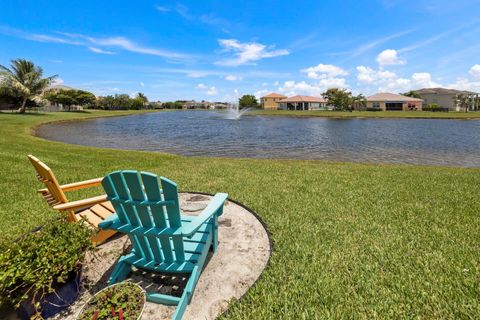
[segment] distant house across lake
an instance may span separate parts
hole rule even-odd
[[[261,106],[264,109],[277,109],[278,107],[277,102],[283,99],[287,98],[287,96],[275,93],[271,93],[260,98]]]
[[[367,109],[380,109],[384,111],[405,111],[422,110],[423,100],[402,95],[398,94],[382,92],[373,95],[366,98],[367,102]]]
[[[479,94],[473,92],[444,88],[424,88],[419,90],[415,90],[416,93],[421,96],[424,101],[424,105],[436,104],[442,108],[448,108],[449,111],[463,111],[461,107],[456,104],[455,98],[461,95],[468,96],[475,96]]]
[[[320,97],[309,96],[305,96],[297,95],[277,101],[278,109],[285,110],[327,110],[327,104],[326,100]]]

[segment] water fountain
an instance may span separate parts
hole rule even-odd
[[[229,103],[226,114],[225,113],[225,118],[231,120],[239,120],[242,116],[244,114],[250,110],[252,109],[250,108],[248,108],[240,109],[238,103]]]

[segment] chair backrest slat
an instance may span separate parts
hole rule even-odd
[[[164,199],[166,201],[173,201],[173,204],[166,207],[168,218],[168,223],[171,228],[181,227],[181,221],[179,204],[178,195],[178,189],[176,184],[168,179],[161,176],[161,182]],[[184,249],[182,236],[172,236],[172,240],[175,252],[176,260],[179,261],[185,261]]]
[[[159,185],[158,179],[156,175],[149,173],[143,172],[141,173],[143,184],[144,184],[146,196],[148,201],[162,201],[162,195],[160,190]],[[165,211],[163,206],[154,206],[150,208],[154,224],[158,228],[166,228],[167,224],[165,216]],[[174,261],[173,252],[169,237],[159,237],[165,262],[170,263]]]
[[[112,204],[116,210],[116,213],[118,208],[124,218],[126,218],[128,224],[135,226],[141,226],[135,208],[131,205],[124,202],[126,201],[116,201],[116,199],[127,200],[132,200],[121,170],[110,174],[106,180],[106,178],[102,181],[102,185],[111,183],[110,188],[104,188],[108,195]],[[130,239],[137,254],[146,259],[151,260],[153,259],[148,246],[144,238],[134,234],[129,234]],[[113,194],[109,194],[109,191],[113,191]]]
[[[28,155],[28,158],[37,172],[39,181],[41,181],[45,185],[48,190],[50,194],[56,201],[52,201],[52,204],[59,203],[67,203],[68,200],[60,186],[55,176],[52,171],[48,166],[33,155]]]
[[[122,223],[135,227],[142,227],[148,232],[149,228],[162,229],[175,229],[182,227],[179,205],[177,185],[164,177],[160,178],[161,189],[156,175],[150,173],[127,170],[110,173],[102,182],[104,188]],[[144,258],[156,263],[167,262],[174,262],[181,263],[185,261],[184,245],[182,235],[168,235],[150,234],[140,235],[137,228],[136,234],[129,233],[129,236],[134,246],[136,252]]]
[[[138,172],[136,171],[123,171],[123,176],[125,180],[127,186],[130,193],[131,199],[137,201],[143,201],[147,200],[144,190],[144,188]],[[136,205],[135,208],[140,222],[142,226],[146,228],[150,227],[154,227],[150,214],[149,207],[145,206],[140,206]],[[149,245],[153,258],[156,263],[161,263],[163,259],[161,252],[161,247],[159,246],[158,239],[154,237],[144,237],[145,243]]]

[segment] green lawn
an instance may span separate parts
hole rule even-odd
[[[337,111],[323,111],[319,110],[307,111],[273,110],[255,110],[247,113],[253,115],[283,116],[306,117],[327,117],[350,118],[416,118],[420,119],[424,118],[431,119],[480,119],[480,112],[438,112],[416,111],[412,112],[392,111],[355,111],[351,112]]]
[[[238,302],[233,303],[225,319],[310,319],[317,318],[384,319],[418,318],[427,319],[472,319],[480,317],[480,169],[472,169],[394,165],[374,165],[312,161],[195,158],[154,153],[92,148],[47,141],[29,135],[31,127],[46,121],[118,114],[122,112],[96,112],[87,113],[59,113],[44,115],[24,115],[0,114],[0,189],[2,193],[0,207],[0,234],[3,240],[13,239],[27,229],[46,222],[56,215],[35,192],[39,185],[26,155],[32,152],[54,169],[61,183],[102,176],[113,170],[130,168],[155,172],[175,180],[182,190],[216,193],[222,191],[256,211],[267,224],[274,242],[274,250],[268,267],[258,283]]]

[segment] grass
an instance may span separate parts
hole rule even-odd
[[[222,191],[256,211],[267,224],[275,244],[270,263],[260,280],[240,301],[233,302],[225,319],[304,319],[327,318],[364,319],[472,319],[480,316],[480,199],[477,192],[480,181],[480,169],[409,166],[405,165],[376,165],[306,161],[196,158],[156,153],[93,148],[46,141],[29,135],[31,128],[45,121],[74,119],[125,113],[115,112],[93,112],[89,113],[59,113],[44,115],[22,115],[0,114],[0,189],[2,193],[0,207],[0,234],[3,240],[13,239],[27,229],[46,222],[56,215],[34,191],[40,186],[34,177],[34,170],[25,158],[30,152],[52,166],[61,184],[104,175],[116,169],[134,169],[151,171],[175,180],[182,190],[200,191],[213,193]],[[74,198],[88,194],[75,193]]]
[[[396,118],[419,119],[480,119],[480,112],[437,112],[417,111],[413,112],[393,111],[355,111],[351,112],[339,111],[330,111],[316,110],[308,111],[274,110],[255,110],[247,113],[253,115],[278,116],[311,117],[323,117],[346,118]]]

